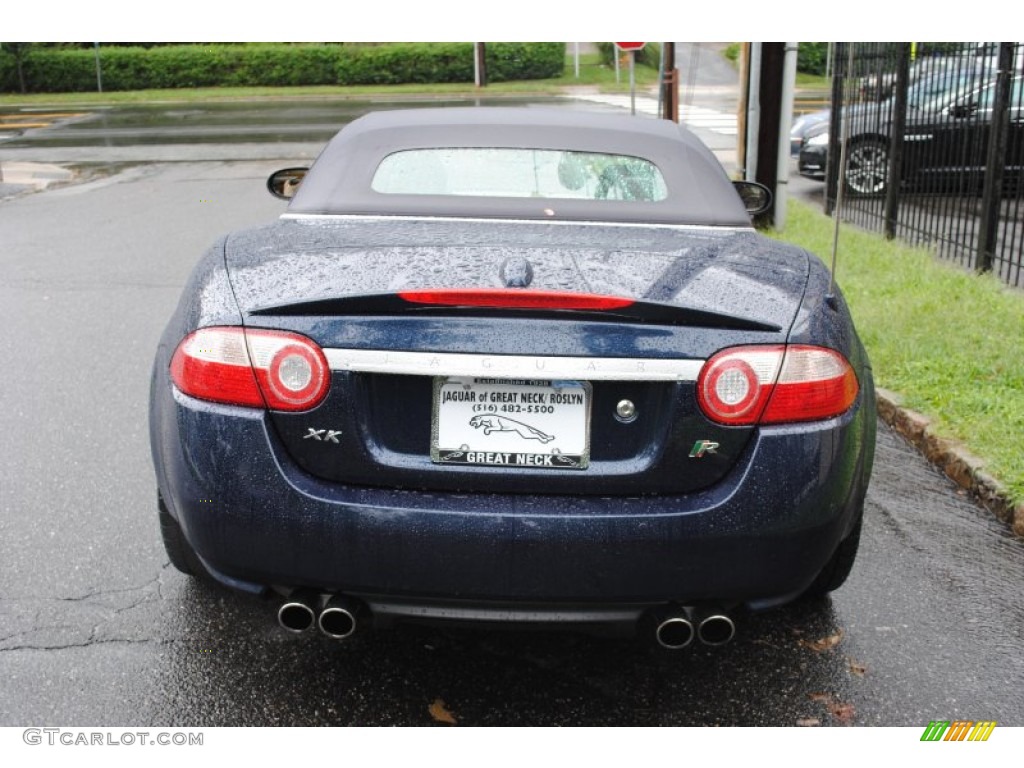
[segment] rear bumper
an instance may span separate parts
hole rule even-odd
[[[821,180],[825,179],[827,159],[827,149],[824,147],[805,147],[799,151],[798,168],[798,172],[803,176],[817,180]]]
[[[489,610],[513,619],[534,613],[543,621],[568,620],[570,615],[626,615],[666,601],[720,601],[762,607],[794,597],[810,584],[854,522],[873,442],[874,413],[861,402],[843,417],[824,423],[760,429],[727,479],[704,491],[679,496],[603,497],[426,492],[336,484],[314,479],[291,463],[262,412],[205,403],[168,390],[152,411],[153,450],[161,492],[196,552],[229,587],[256,589],[262,586],[306,586],[362,596],[383,613],[471,618]]]

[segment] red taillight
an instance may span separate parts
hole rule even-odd
[[[178,346],[171,361],[170,373],[173,383],[185,394],[201,399],[229,404],[289,411],[308,410],[322,401],[328,389],[330,378],[329,367],[321,349],[308,338],[293,333],[261,330],[246,330],[235,327],[212,327],[200,329],[186,337]]]
[[[716,422],[729,425],[771,424],[826,419],[843,413],[851,407],[858,395],[858,385],[855,373],[846,359],[835,350],[804,345],[738,346],[719,352],[706,362],[697,380],[697,397],[701,409],[707,417]]]
[[[607,310],[628,307],[635,303],[631,298],[560,291],[521,289],[435,289],[427,290],[399,291],[398,295],[407,302],[445,306],[461,306],[494,308],[585,310]]]
[[[859,386],[855,373],[845,357],[833,350],[823,348],[797,345],[788,347],[782,369],[769,402],[760,423],[776,423],[825,419],[842,414],[852,406],[858,396]]]
[[[184,393],[201,399],[244,406],[265,407],[265,403],[256,381],[247,350],[243,330],[239,328],[203,328],[189,335],[179,344],[171,360],[170,375],[175,386]]]

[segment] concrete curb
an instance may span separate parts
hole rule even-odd
[[[52,164],[12,161],[1,161],[0,166],[0,178],[9,183],[44,185],[57,181],[69,181],[75,176],[74,171]]]
[[[4,160],[0,162],[0,185],[9,192],[15,194],[28,190],[35,191],[40,191],[53,184],[63,184],[71,181],[77,176],[74,171],[57,165],[40,163]]]
[[[1014,505],[1010,499],[1005,487],[985,471],[983,461],[967,452],[960,444],[935,434],[927,417],[903,407],[897,394],[883,389],[876,389],[878,414],[883,420],[912,444],[932,463],[940,469],[958,485],[968,491],[986,508],[994,513],[996,517],[1011,527],[1015,535],[1024,537],[1024,503]]]

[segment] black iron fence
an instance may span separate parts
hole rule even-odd
[[[992,271],[1011,286],[1024,287],[1024,68],[1024,43],[847,43],[834,45],[831,120],[804,141],[800,164],[804,173],[819,161],[826,177],[826,210],[831,213],[840,199],[843,218],[864,227],[932,248],[941,256],[982,272]]]

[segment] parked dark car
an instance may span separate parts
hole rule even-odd
[[[823,125],[826,131],[831,118],[831,108],[826,108],[800,115],[793,121],[790,132],[790,151],[792,156],[798,157],[804,141],[807,137],[821,132]]]
[[[820,155],[822,146],[827,154],[828,137],[832,109],[826,108],[800,117],[794,124],[791,133],[791,150],[798,158],[806,142],[812,149],[798,167],[801,174],[809,178],[824,180],[827,155]],[[965,70],[956,74],[940,73],[920,78],[909,85],[907,94],[908,110],[917,111],[928,109],[931,105],[955,98],[986,80],[979,80],[976,74]],[[861,102],[842,106],[842,115],[856,126],[877,124],[883,120],[889,121],[895,104],[891,97],[881,103]]]
[[[959,77],[968,72],[984,80],[995,78],[997,67],[997,57],[998,49],[996,43],[972,43],[959,50],[948,50],[944,53],[917,57],[909,64],[908,77],[911,84],[926,78]],[[890,69],[862,77],[858,82],[858,90],[860,98],[867,101],[883,101],[892,97],[896,81],[896,72]],[[895,66],[897,58],[890,54],[879,63]]]
[[[930,92],[909,93],[905,132],[903,141],[902,182],[929,189],[979,189],[986,165],[995,81],[989,81],[977,86],[969,77],[937,96]],[[851,113],[846,176],[846,187],[852,193],[862,195],[884,194],[888,181],[889,151],[893,102],[889,100],[879,105],[860,105]],[[828,160],[829,128],[827,124],[811,132],[803,141],[798,162],[799,173],[810,178],[824,179]],[[1009,154],[1005,172],[1008,184],[1018,181],[1022,157],[1023,82],[1017,80],[1011,92]]]
[[[757,234],[748,217],[769,203],[764,187],[731,183],[713,155],[690,132],[670,122],[568,111],[481,108],[396,111],[367,115],[340,131],[310,169],[285,169],[269,179],[274,194],[294,197],[278,222],[224,236],[198,263],[161,340],[153,369],[150,426],[161,525],[169,558],[180,569],[247,592],[280,595],[278,620],[286,630],[346,638],[362,626],[403,620],[504,622],[640,628],[667,648],[728,642],[741,609],[762,609],[839,588],[854,565],[873,454],[876,419],[871,369],[841,294],[831,293],[829,272],[815,255]]]
[[[908,83],[908,103],[915,109],[946,96],[951,96],[990,80],[993,75],[989,67],[953,59],[942,59],[932,57],[919,60],[911,66]],[[831,107],[798,116],[793,122],[790,133],[790,144],[791,154],[798,157],[806,139],[825,133],[831,120]],[[882,98],[873,86],[872,98],[868,98],[862,93],[858,102],[843,107],[843,114],[855,119],[860,113],[873,114],[891,111],[893,104],[891,83],[889,83]],[[819,178],[815,173],[807,173],[812,178]],[[823,165],[820,178],[824,177]],[[865,81],[861,79],[862,90]]]

